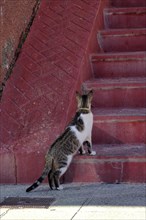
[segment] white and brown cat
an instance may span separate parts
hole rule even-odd
[[[46,161],[44,169],[41,176],[39,177],[37,181],[33,183],[30,187],[26,189],[26,193],[34,189],[39,186],[42,181],[48,176],[48,181],[51,189],[55,188],[58,189],[63,189],[61,188],[59,178],[65,173],[69,166],[71,162],[74,155],[75,155],[79,150],[80,154],[85,154],[84,146],[82,145],[87,144],[88,148],[88,152],[91,156],[96,154],[96,152],[92,150],[92,144],[91,137],[93,122],[93,115],[91,111],[91,103],[93,95],[93,91],[92,90],[85,94],[81,95],[77,92],[76,91],[77,105],[77,110],[74,117],[70,123],[66,128],[64,131],[56,140],[51,146],[45,157]]]

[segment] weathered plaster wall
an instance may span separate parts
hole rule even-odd
[[[32,14],[33,8],[36,2],[36,0],[0,0],[0,55],[1,53],[0,60],[0,85],[4,79],[5,75],[9,68],[11,62],[14,56],[16,48],[17,48],[21,34],[25,29],[28,24]]]

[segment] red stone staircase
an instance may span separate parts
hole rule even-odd
[[[103,12],[104,16],[104,29],[97,32],[97,40],[100,47],[100,53],[92,54],[90,58],[94,77],[83,83],[84,89],[94,89],[93,108],[94,117],[93,136],[93,143],[97,153],[95,157],[83,156],[76,156],[73,163],[64,178],[65,181],[106,182],[110,183],[131,182],[146,182],[146,2],[142,0],[128,0],[124,1],[116,0],[112,0],[110,8],[105,8]]]

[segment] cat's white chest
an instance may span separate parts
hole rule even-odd
[[[86,114],[81,114],[80,117],[83,121],[84,125],[84,127],[83,131],[79,131],[76,127],[77,126],[71,126],[71,130],[74,132],[80,143],[81,146],[85,140],[90,136],[91,136],[92,129],[93,123],[93,115],[91,111],[90,113]]]

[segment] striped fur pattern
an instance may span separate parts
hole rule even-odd
[[[91,135],[93,122],[93,116],[91,110],[91,102],[93,94],[93,90],[87,93],[88,94],[81,95],[77,92],[76,91],[77,105],[78,107],[74,117],[63,133],[61,134],[51,146],[45,157],[46,161],[44,170],[43,170],[42,174],[37,180],[37,181],[28,188],[27,188],[26,192],[28,192],[34,189],[39,186],[44,179],[48,176],[48,181],[51,189],[61,189],[59,178],[65,173],[69,166],[71,162],[74,155],[79,151],[81,155],[85,153],[85,151],[82,145],[87,144],[88,148],[88,152],[90,155],[94,155],[97,153],[94,151],[92,151]]]

